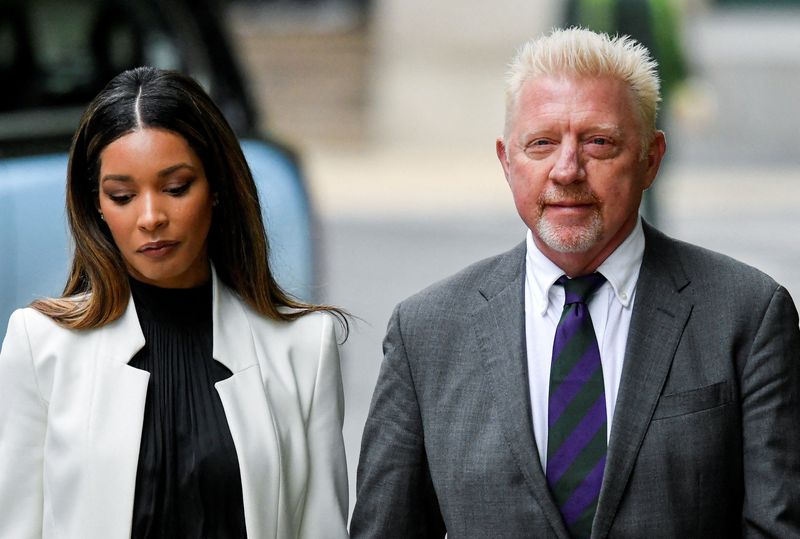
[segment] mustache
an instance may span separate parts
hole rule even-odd
[[[578,184],[558,185],[550,186],[538,196],[538,201],[540,206],[559,203],[565,201],[576,204],[595,204],[599,203],[599,198],[583,183]]]

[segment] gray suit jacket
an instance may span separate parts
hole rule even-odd
[[[800,537],[800,332],[797,311],[787,291],[763,273],[724,256],[676,241],[645,225],[646,243],[608,450],[607,462],[592,537]],[[392,317],[384,345],[385,355],[364,433],[358,473],[358,496],[350,533],[355,538],[476,537],[569,537],[549,492],[533,437],[526,369],[523,290],[525,243],[509,252],[480,262],[399,304]]]

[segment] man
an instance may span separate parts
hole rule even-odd
[[[659,82],[647,51],[630,40],[574,29],[555,32],[525,45],[512,64],[507,87],[506,128],[496,148],[519,213],[529,229],[526,241],[508,253],[483,261],[399,304],[392,317],[384,345],[385,356],[365,428],[351,535],[356,538],[476,537],[800,537],[800,334],[797,311],[787,291],[763,273],[720,255],[669,238],[639,220],[638,208],[643,191],[653,182],[665,149],[665,136],[654,128]]]

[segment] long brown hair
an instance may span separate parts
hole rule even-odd
[[[130,295],[127,267],[110,233],[97,212],[101,153],[109,144],[133,130],[147,127],[166,129],[183,137],[202,161],[211,189],[217,196],[208,241],[209,256],[220,280],[233,290],[260,314],[275,320],[292,320],[315,311],[330,311],[341,321],[346,336],[348,328],[346,313],[334,307],[300,302],[284,292],[275,280],[269,265],[268,248],[256,186],[236,136],[218,108],[202,88],[191,78],[177,72],[146,67],[126,71],[115,77],[91,102],[81,119],[71,147],[67,177],[67,216],[75,248],[71,270],[61,298],[39,299],[30,305],[66,328],[85,329],[100,327],[117,319],[124,314]]]

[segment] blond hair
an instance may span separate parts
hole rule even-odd
[[[506,78],[506,100],[505,135],[508,136],[517,101],[524,83],[538,77],[562,75],[580,77],[610,77],[623,81],[631,90],[641,123],[643,152],[647,147],[655,131],[658,105],[661,99],[657,63],[645,47],[628,36],[611,36],[576,27],[565,29],[554,29],[549,34],[530,40],[521,46],[510,63]]]

